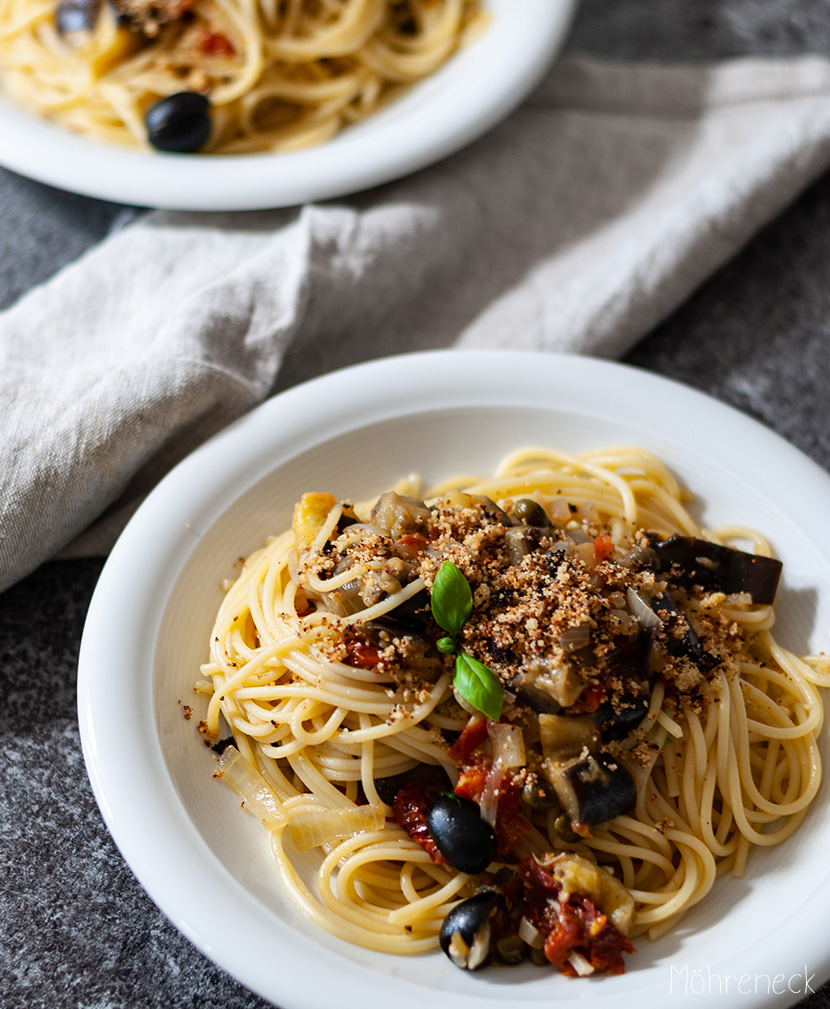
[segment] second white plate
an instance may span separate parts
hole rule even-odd
[[[37,119],[0,97],[0,164],[25,176],[80,194],[127,204],[181,210],[240,210],[274,208],[346,195],[396,179],[433,163],[467,145],[505,117],[539,81],[563,42],[577,0],[486,0],[491,22],[481,36],[392,105],[320,146],[292,153],[227,156],[173,155],[126,150],[73,135],[57,125]]]

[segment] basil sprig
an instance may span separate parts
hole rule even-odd
[[[467,579],[457,566],[449,561],[444,561],[434,581],[431,597],[431,611],[436,622],[449,636],[438,639],[437,646],[442,653],[456,655],[453,685],[456,691],[476,709],[494,721],[500,717],[503,705],[503,692],[499,680],[489,667],[464,651],[459,651],[456,638],[472,611],[473,604],[472,593]]]

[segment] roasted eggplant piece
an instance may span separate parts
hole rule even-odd
[[[530,677],[521,673],[509,681],[508,686],[521,701],[537,713],[557,713],[562,710],[562,706],[550,693],[535,686]]]
[[[542,713],[538,716],[539,733],[543,756],[554,761],[566,761],[580,754],[584,749],[596,749],[597,737],[596,727],[591,714],[569,715]]]
[[[512,527],[513,523],[511,518],[497,503],[487,496],[483,495],[469,495],[469,500],[473,503],[480,505],[484,513],[492,519],[497,524],[507,527]]]
[[[397,540],[402,536],[415,533],[427,526],[431,514],[425,503],[419,499],[397,494],[394,490],[383,493],[372,508],[369,523],[381,533]]]
[[[640,725],[649,709],[649,697],[645,693],[644,696],[625,698],[617,703],[616,708],[610,701],[606,701],[598,708],[593,717],[595,725],[603,741],[618,740],[624,739]]]
[[[675,534],[664,540],[652,535],[648,541],[660,560],[659,570],[684,587],[699,586],[710,591],[721,591],[728,594],[745,592],[749,594],[755,603],[768,605],[774,602],[782,567],[778,560],[757,555],[697,538]]]
[[[545,761],[545,772],[554,788],[562,808],[573,824],[586,824],[590,826],[610,821],[617,816],[631,811],[636,803],[636,787],[630,774],[624,766],[606,754],[601,753],[593,754],[587,753],[565,762]]]

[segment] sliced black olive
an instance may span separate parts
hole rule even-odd
[[[697,538],[675,534],[662,541],[655,537],[650,537],[650,543],[660,560],[660,570],[667,573],[679,584],[687,587],[697,585],[709,590],[730,593],[747,592],[756,604],[771,604],[774,600],[782,568],[780,561],[750,553]]]
[[[498,913],[501,900],[498,891],[485,889],[456,905],[446,915],[439,934],[439,940],[442,950],[457,966],[467,970],[474,970],[482,966],[487,960],[490,952],[491,930],[491,918]]]
[[[426,810],[425,817],[430,835],[449,864],[460,871],[471,874],[483,872],[496,856],[497,846],[493,828],[481,817],[479,808],[475,802],[467,798],[446,793],[438,796]]]
[[[625,738],[639,726],[649,709],[649,697],[645,696],[625,698],[617,702],[616,708],[610,701],[603,702],[594,714],[594,722],[603,741],[618,740]]]
[[[598,753],[578,757],[566,762],[549,765],[548,774],[564,811],[573,824],[595,825],[606,822],[617,816],[631,811],[636,803],[636,788],[630,773],[618,762],[606,754]]]
[[[549,528],[551,525],[550,519],[545,510],[539,503],[531,499],[525,498],[516,501],[513,508],[513,518],[518,520],[525,526],[541,528]]]
[[[63,37],[82,32],[91,32],[95,29],[100,9],[100,0],[61,0],[55,11],[55,23],[58,34]]]
[[[198,151],[206,142],[209,136],[211,127],[209,98],[193,91],[178,92],[161,99],[149,108],[145,115],[145,125],[150,143],[159,150],[178,153],[192,153]]]

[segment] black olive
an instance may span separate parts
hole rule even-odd
[[[497,891],[484,889],[452,908],[445,918],[439,934],[439,940],[442,950],[455,964],[463,969],[474,970],[481,966],[487,961],[490,950],[491,929],[490,920],[498,912],[501,898]]]
[[[204,95],[194,92],[185,91],[172,94],[158,101],[148,109],[145,115],[145,125],[150,143],[159,150],[178,153],[190,153],[198,151],[207,141],[211,128],[209,99]]]
[[[606,754],[599,753],[575,758],[564,763],[554,765],[551,780],[563,809],[572,823],[594,825],[606,822],[633,809],[636,803],[636,787],[630,774],[625,767]]]
[[[61,0],[55,11],[55,23],[58,34],[64,37],[80,32],[92,32],[96,24],[100,8],[100,0]]]
[[[531,499],[525,499],[523,498],[515,502],[513,510],[513,518],[517,519],[527,526],[542,528],[550,527],[551,523],[549,518],[544,508],[537,502]]]
[[[496,855],[497,847],[495,835],[491,826],[481,818],[479,807],[471,799],[445,793],[438,796],[426,811],[425,816],[428,829],[433,840],[450,865],[462,872],[473,874],[483,872]]]

